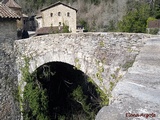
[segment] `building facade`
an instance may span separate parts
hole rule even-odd
[[[51,5],[41,10],[41,14],[36,17],[38,24],[38,28],[45,27],[62,27],[64,25],[69,26],[69,31],[74,32],[76,32],[76,17],[77,9],[74,8],[61,2],[57,2],[57,3]]]

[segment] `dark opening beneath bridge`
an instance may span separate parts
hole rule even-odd
[[[96,90],[97,89],[95,85],[90,82],[88,82],[88,78],[89,78],[86,74],[81,71],[77,69],[73,66],[65,63],[59,62],[51,62],[43,65],[36,69],[36,79],[41,83],[42,89],[46,89],[47,93],[48,101],[48,108],[49,118],[53,120],[63,119],[66,120],[88,120],[93,119],[100,108],[100,99],[99,95]]]

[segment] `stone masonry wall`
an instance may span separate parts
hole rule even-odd
[[[17,77],[15,69],[15,59],[13,45],[16,38],[16,20],[14,20],[0,19],[0,120],[17,120],[19,115],[18,108],[18,102],[15,102],[15,99],[14,94],[17,87]]]
[[[31,58],[30,63],[30,72],[33,72],[37,68],[42,65],[48,62],[52,62],[56,61],[63,62],[70,64],[76,67],[85,73],[95,81],[101,88],[105,90],[106,93],[110,92],[114,87],[117,82],[121,79],[126,72],[128,68],[132,65],[136,56],[145,43],[147,39],[154,36],[143,34],[139,34],[117,33],[80,33],[78,34],[56,34],[34,37],[24,40],[19,40],[15,42],[15,48],[17,55],[16,61],[19,68],[24,64],[24,56]],[[18,79],[20,83],[21,80],[21,71],[19,69]]]

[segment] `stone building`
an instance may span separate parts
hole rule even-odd
[[[18,120],[20,116],[18,104],[15,100],[13,94],[13,93],[17,87],[17,80],[15,66],[15,59],[13,46],[14,42],[17,38],[17,27],[16,20],[21,18],[16,14],[16,13],[7,6],[5,4],[1,4],[0,2],[0,120]]]
[[[20,17],[19,15],[18,15],[12,10],[7,6],[4,4],[0,4],[0,38],[11,38],[16,39],[17,31],[17,25],[16,20],[21,18]]]
[[[2,4],[4,4],[14,11],[15,13],[21,17],[21,19],[17,20],[17,28],[20,29],[27,29],[28,31],[28,25],[29,27],[28,22],[28,16],[26,14],[22,13],[22,8],[19,4],[14,1],[16,0],[2,0]]]
[[[38,23],[38,28],[47,27],[55,27],[59,28],[63,26],[64,25],[69,26],[69,31],[74,32],[76,32],[76,17],[77,9],[74,8],[68,5],[61,2],[57,2],[57,3],[51,5],[45,8],[41,9],[41,13],[40,14],[36,16],[36,19]]]

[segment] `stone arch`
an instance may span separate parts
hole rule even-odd
[[[80,52],[76,53],[78,55],[70,54],[64,54],[60,52],[53,53],[55,52],[52,51],[50,51],[45,53],[42,55],[33,57],[29,57],[31,58],[30,61],[30,70],[28,71],[32,72],[35,71],[38,67],[46,63],[53,62],[57,62],[55,61],[66,63],[72,65],[76,67],[80,70],[87,74],[87,75],[92,76],[91,73],[96,69],[96,65],[95,64],[96,58],[92,57],[92,59],[89,58],[84,54]]]
[[[96,84],[99,84],[99,80],[94,76],[96,74],[94,73],[97,69],[97,67],[95,62],[96,60],[96,58],[92,57],[92,59],[85,54],[84,54],[80,52],[76,53],[64,54],[60,51],[58,52],[53,52],[53,50],[49,50],[51,51],[46,51],[42,54],[40,54],[36,56],[29,55],[19,56],[19,57],[16,62],[17,62],[17,67],[19,72],[18,73],[18,82],[21,87],[22,91],[23,91],[25,84],[22,79],[22,73],[21,69],[23,65],[24,67],[25,62],[24,58],[30,59],[29,60],[29,72],[32,73],[39,67],[43,65],[44,64],[51,62],[61,62],[69,64],[76,67],[80,70],[84,72],[86,75],[90,76],[91,80],[92,78]]]
[[[76,67],[67,63],[57,61],[55,62],[48,62],[40,66],[33,72],[36,80],[41,83],[43,89],[46,89],[49,101],[49,113],[51,117],[51,119],[58,119],[58,115],[62,115],[62,116],[74,114],[76,115],[80,114],[79,111],[81,108],[83,113],[83,109],[81,105],[81,101],[75,101],[72,95],[75,89],[76,90],[79,86],[82,89],[86,103],[90,105],[90,110],[94,109],[95,114],[96,116],[96,114],[100,108],[100,103],[98,103],[100,99],[99,95],[96,90],[96,86],[86,79],[90,78],[85,73],[80,70],[76,69]],[[90,116],[87,112],[87,114],[84,112],[82,115],[86,114],[86,117]]]
[[[68,63],[69,64],[74,65],[74,60],[73,55],[68,54],[64,54],[54,53],[52,51],[48,51],[50,52],[47,52],[40,56],[33,57],[33,59],[31,56],[30,65],[30,72],[36,71],[34,70],[36,69],[42,65],[46,63],[59,61],[60,62]]]

